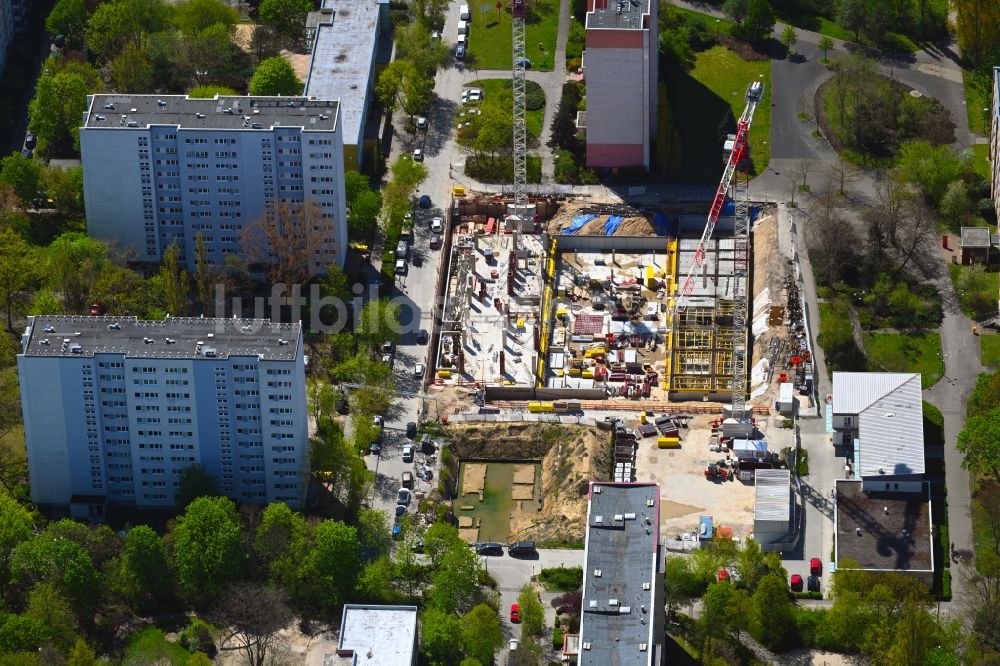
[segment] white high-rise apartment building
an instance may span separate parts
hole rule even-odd
[[[221,268],[227,255],[244,256],[244,229],[262,219],[268,210],[310,207],[314,219],[321,219],[324,241],[312,258],[311,273],[322,273],[333,262],[343,265],[348,243],[344,187],[343,150],[340,103],[297,97],[220,97],[196,100],[185,96],[128,95],[92,95],[80,131],[87,227],[89,235],[111,242],[136,262],[159,263],[170,244],[177,243],[189,270],[195,270],[195,236],[202,234],[209,263]]]
[[[35,503],[82,518],[100,518],[109,504],[168,508],[174,505],[181,472],[196,463],[217,480],[218,490],[239,503],[284,502],[297,509],[304,504],[308,480],[309,454],[302,325],[256,320],[197,318],[168,318],[162,321],[145,321],[127,317],[45,316],[30,317],[17,359],[32,498]]]

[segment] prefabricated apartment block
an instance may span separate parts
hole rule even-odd
[[[650,0],[588,0],[585,28],[585,50],[583,60],[586,82],[587,101],[586,122],[586,164],[591,168],[638,166],[649,168],[651,163],[651,142],[655,138],[658,73],[658,3]]]
[[[56,512],[99,521],[112,504],[148,508],[174,508],[182,472],[195,464],[216,479],[219,492],[243,504],[285,503],[299,509],[305,502],[309,462],[302,328],[299,323],[276,323],[259,319],[168,318],[162,321],[144,321],[128,316],[30,316],[17,360],[32,501]]]

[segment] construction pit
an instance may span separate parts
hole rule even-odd
[[[474,384],[496,397],[516,395],[507,388],[550,389],[549,397],[595,401],[650,400],[662,404],[690,402],[728,403],[732,400],[736,247],[733,217],[720,217],[712,237],[702,245],[699,237],[705,221],[702,215],[666,214],[607,203],[543,200],[512,221],[503,219],[503,203],[492,199],[486,202],[464,200],[452,208],[450,253],[440,339],[436,352],[435,379],[438,384]],[[787,254],[779,245],[777,221],[771,214],[761,214],[754,222],[750,247],[751,301],[748,313],[754,340],[750,354],[749,399],[764,412],[777,400],[781,381],[794,381],[810,393],[812,379],[797,293]],[[674,308],[679,286],[700,252],[706,257],[680,307]]]
[[[459,463],[458,497],[453,502],[461,536],[469,542],[533,540],[544,543],[581,543],[583,539],[589,482],[607,479],[611,464],[609,433],[594,428],[533,423],[511,423],[507,424],[449,424],[444,432]]]

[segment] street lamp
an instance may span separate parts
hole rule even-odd
[[[715,35],[717,41],[719,37],[720,26],[721,20],[717,18],[716,20],[715,18]]]

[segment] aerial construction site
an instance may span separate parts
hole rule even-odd
[[[714,201],[630,203],[608,192],[602,196],[528,196],[516,181],[512,196],[468,194],[452,198],[443,246],[446,264],[436,348],[431,350],[431,391],[456,392],[469,400],[443,417],[457,457],[450,476],[463,535],[471,541],[533,538],[576,541],[583,525],[564,518],[584,511],[586,484],[592,480],[658,480],[665,490],[662,526],[686,534],[708,513],[735,536],[753,532],[754,470],[785,466],[781,452],[794,449],[793,432],[787,429],[793,405],[809,409],[814,388],[807,333],[795,278],[794,245],[787,225],[779,225],[773,207],[751,205],[738,167],[746,151],[746,130],[762,90],[756,82],[747,91],[747,110],[724,158],[726,168]],[[686,483],[692,474],[716,483]],[[594,426],[612,433],[594,439]],[[738,477],[742,484],[718,484]]]

